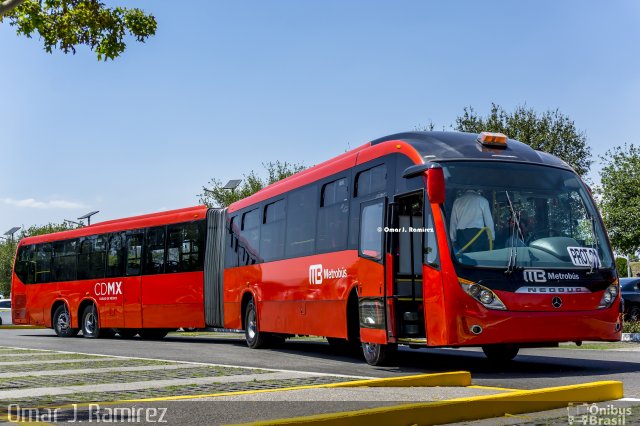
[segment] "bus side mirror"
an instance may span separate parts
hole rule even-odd
[[[439,166],[433,166],[427,170],[427,193],[430,203],[444,204],[445,200],[445,185],[444,174],[443,169]]]

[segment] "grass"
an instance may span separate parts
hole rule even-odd
[[[623,332],[626,333],[640,333],[640,321],[635,321],[633,322],[625,322],[623,326]]]
[[[3,373],[48,371],[53,370],[95,369],[102,368],[136,366],[153,365],[169,365],[174,364],[171,362],[134,359],[126,360],[116,359],[112,359],[101,357],[95,357],[100,359],[96,359],[95,361],[45,364],[35,364],[5,365],[0,367]]]
[[[585,343],[578,347],[575,343],[571,342],[569,343],[561,343],[560,346],[561,349],[568,349],[591,350],[600,350],[619,349],[628,348],[632,349],[634,348],[638,348],[638,343],[616,342],[591,342]]]
[[[0,356],[0,362],[12,362],[35,361],[60,360],[77,359],[86,359],[105,358],[100,356],[79,354],[55,353],[50,353],[48,354],[37,355],[29,356],[23,356],[19,355],[13,356]]]

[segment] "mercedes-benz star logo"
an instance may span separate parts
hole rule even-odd
[[[552,302],[552,306],[555,308],[560,308],[562,305],[562,299],[559,297],[553,297]]]

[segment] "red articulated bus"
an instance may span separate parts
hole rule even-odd
[[[502,135],[493,133],[411,132],[380,138],[274,184],[224,209],[193,208],[108,222],[62,233],[21,240],[13,280],[14,323],[53,326],[58,335],[75,335],[80,328],[88,338],[118,332],[123,336],[159,337],[178,327],[220,327],[244,330],[248,347],[259,348],[294,335],[319,335],[338,346],[361,344],[366,361],[375,366],[389,361],[400,343],[412,347],[481,346],[489,359],[511,360],[521,347],[553,346],[563,341],[620,340],[621,327],[619,286],[609,242],[589,189],[566,162]]]

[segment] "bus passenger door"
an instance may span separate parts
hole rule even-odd
[[[124,286],[124,328],[142,328],[141,294],[141,279],[142,251],[144,234],[142,230],[126,231],[126,262]]]
[[[391,295],[393,300],[394,322],[394,332],[399,342],[412,343],[426,343],[425,320],[423,298],[423,236],[425,227],[423,219],[423,190],[395,198],[393,219],[390,226],[396,231],[390,234],[392,256],[393,260]]]
[[[386,198],[377,198],[360,204],[360,223],[359,228],[357,281],[360,330],[360,341],[379,344],[387,343],[386,325],[385,270],[385,214],[387,207]]]

